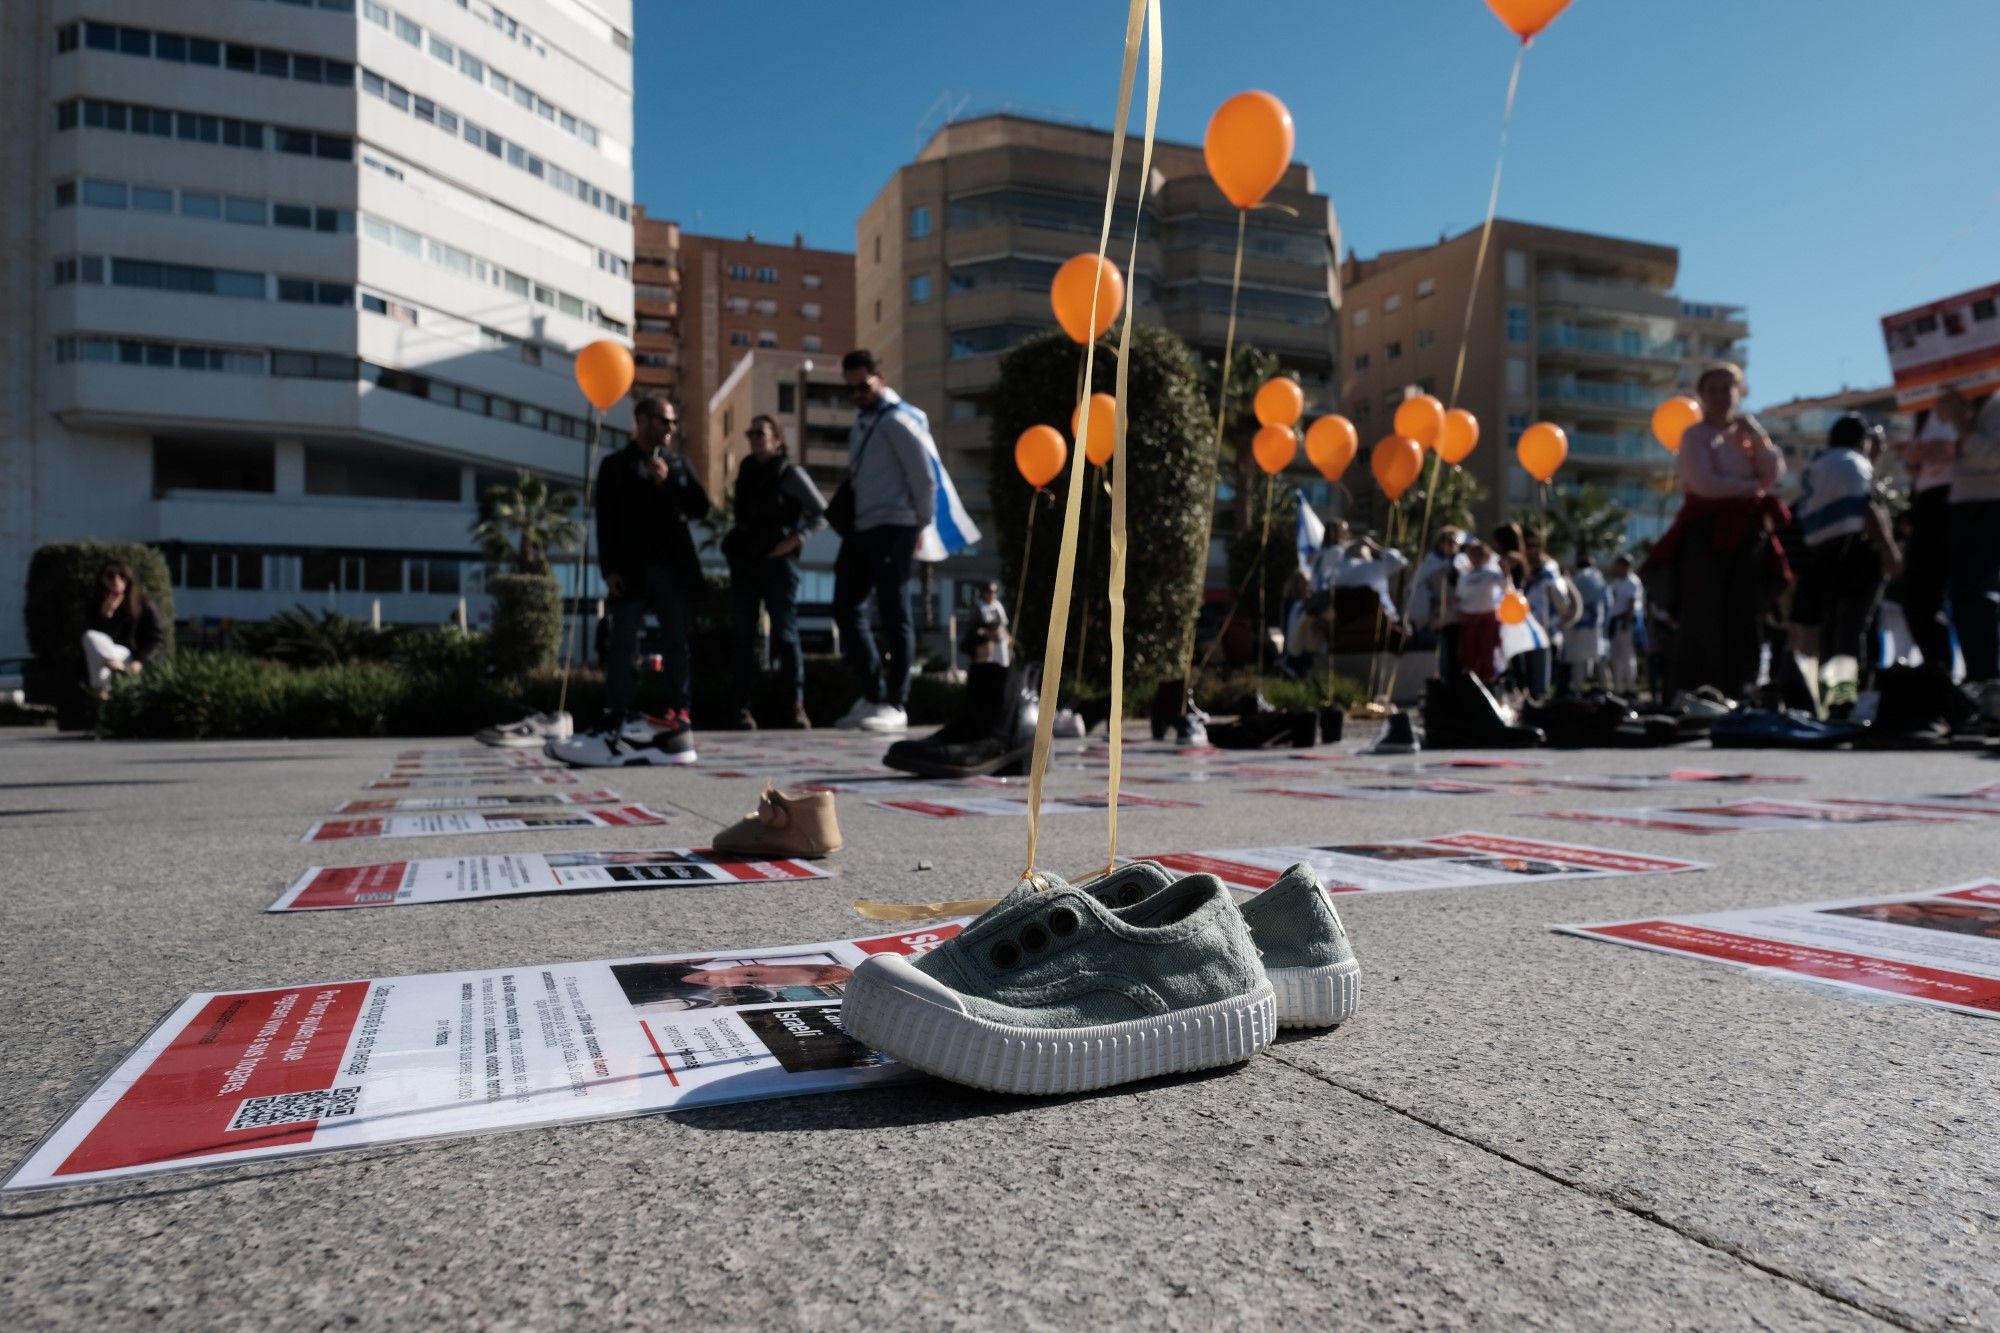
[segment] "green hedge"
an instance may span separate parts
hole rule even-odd
[[[264,737],[466,736],[484,725],[556,708],[561,682],[553,670],[511,679],[464,668],[426,669],[409,657],[401,664],[367,662],[327,667],[297,668],[231,653],[182,653],[114,689],[100,722],[106,736],[140,739]],[[853,703],[856,693],[841,662],[828,656],[807,658],[807,701],[814,721],[827,726]],[[693,714],[697,730],[727,726],[736,709],[726,671],[697,668]],[[933,724],[947,720],[957,709],[963,688],[935,676],[914,677],[909,711],[914,724]],[[602,708],[603,678],[594,668],[573,672],[567,695],[568,711],[587,727]],[[790,720],[789,690],[768,675],[760,688],[757,712],[768,726]],[[660,678],[642,673],[635,703],[644,711],[664,708]]]
[[[84,689],[85,667],[81,647],[89,606],[97,599],[100,574],[107,563],[122,561],[131,567],[143,596],[152,601],[159,614],[169,654],[174,642],[174,599],[167,565],[159,551],[141,544],[78,541],[47,544],[34,551],[27,574],[25,616],[30,661],[24,674],[24,687],[31,702],[55,705],[61,727],[87,726],[95,702]]]
[[[539,574],[508,574],[489,577],[486,587],[494,602],[490,638],[493,667],[503,676],[521,676],[555,665],[564,627],[562,594],[554,578]]]

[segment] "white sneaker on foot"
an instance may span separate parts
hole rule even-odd
[[[908,720],[906,710],[895,705],[884,703],[873,705],[869,713],[860,719],[858,724],[860,728],[871,732],[887,734],[902,733],[908,730]]]
[[[543,745],[546,741],[571,737],[573,733],[573,720],[567,712],[534,713],[514,723],[489,726],[475,732],[474,739],[484,745],[506,748],[530,748]]]
[[[864,696],[856,701],[853,706],[837,719],[834,725],[840,729],[859,729],[863,720],[878,706]]]

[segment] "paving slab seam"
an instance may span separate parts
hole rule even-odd
[[[1616,1194],[1567,1177],[1367,1091],[1351,1086],[1287,1058],[1277,1050],[1266,1050],[1266,1056],[1319,1081],[1403,1117],[1419,1125],[1537,1175],[1557,1185],[1600,1201],[1640,1220],[1658,1226],[1690,1242],[1802,1288],[1830,1302],[1911,1333],[1941,1333],[1952,1325],[1913,1321],[1906,1312],[1837,1291],[1813,1277],[1763,1260],[1730,1242],[1673,1221],[1648,1208],[1630,1203]]]

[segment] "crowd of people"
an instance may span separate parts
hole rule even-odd
[[[1468,672],[1490,685],[1503,679],[1529,700],[1597,688],[1634,696],[1644,684],[1661,707],[1697,695],[1723,707],[1748,699],[1839,714],[1855,707],[1884,658],[1885,602],[1899,608],[1910,651],[1886,654],[1946,673],[1961,662],[1964,690],[1988,716],[2000,721],[2000,396],[1945,391],[1897,451],[1911,499],[1898,522],[1881,499],[1884,433],[1857,416],[1842,416],[1802,472],[1793,506],[1780,499],[1786,459],[1743,403],[1741,369],[1719,363],[1697,380],[1702,417],[1684,431],[1675,461],[1681,508],[1642,562],[1620,551],[1601,572],[1588,551],[1552,553],[1545,530],[1502,522],[1485,538],[1445,524],[1416,561],[1335,519],[1320,550],[1292,578],[1282,615],[1281,669],[1295,676],[1325,668],[1335,655],[1434,652],[1441,678]],[[845,355],[842,372],[854,409],[846,478],[829,501],[789,453],[778,420],[761,413],[748,423],[722,550],[729,566],[732,680],[738,725],[752,727],[761,619],[777,674],[790,688],[789,724],[809,728],[798,626],[799,554],[809,536],[830,525],[842,538],[834,570],[834,622],[859,698],[838,724],[889,734],[904,732],[916,639],[910,585],[919,551],[958,510],[923,412],[887,387],[870,351]],[[582,765],[693,762],[691,623],[708,586],[690,525],[711,515],[712,500],[681,448],[676,404],[652,395],[637,401],[629,444],[603,460],[593,483],[597,553],[605,589],[603,718],[589,732],[546,732],[558,756]],[[109,565],[86,615],[87,688],[101,694],[160,654],[163,628],[128,567]],[[958,646],[972,663],[1009,663],[1009,627],[997,584],[986,584]],[[644,717],[634,710],[637,650],[647,616],[658,622],[664,712]],[[1501,610],[1515,592],[1525,601],[1531,632],[1506,647]]]
[[[1706,369],[1696,386],[1703,413],[1680,440],[1674,467],[1682,504],[1675,519],[1642,560],[1618,551],[1601,570],[1590,551],[1553,552],[1542,528],[1501,523],[1484,539],[1447,523],[1415,563],[1335,520],[1320,551],[1292,580],[1283,616],[1284,668],[1294,676],[1325,668],[1335,654],[1434,652],[1440,677],[1468,671],[1490,685],[1504,681],[1529,700],[1599,688],[1630,697],[1645,688],[1663,708],[1697,697],[1722,708],[1747,700],[1841,716],[1851,712],[1885,661],[1921,661],[1945,673],[1961,660],[1964,689],[1992,718],[2000,715],[2000,394],[1975,402],[1954,390],[1919,418],[1914,440],[1898,450],[1913,499],[1897,523],[1877,486],[1885,433],[1855,414],[1841,417],[1799,477],[1795,504],[1780,498],[1786,459],[1754,416],[1742,410],[1743,375],[1733,364]],[[1503,646],[1501,608],[1511,592],[1524,599],[1532,631],[1509,652]],[[1883,649],[1886,601],[1900,608],[1913,652]]]

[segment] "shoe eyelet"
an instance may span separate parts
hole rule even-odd
[[[1127,883],[1121,890],[1118,896],[1118,907],[1129,907],[1137,904],[1142,901],[1145,895],[1143,890],[1135,883]]]
[[[1020,934],[1020,946],[1030,954],[1039,953],[1046,949],[1050,941],[1048,931],[1041,924],[1029,924]]]
[[[990,953],[990,958],[995,967],[1001,970],[1009,970],[1017,966],[1022,961],[1019,946],[1013,940],[1003,940],[994,944]]]
[[[1075,933],[1079,924],[1079,919],[1074,910],[1067,907],[1059,907],[1052,911],[1048,920],[1048,928],[1055,936],[1065,938]]]

